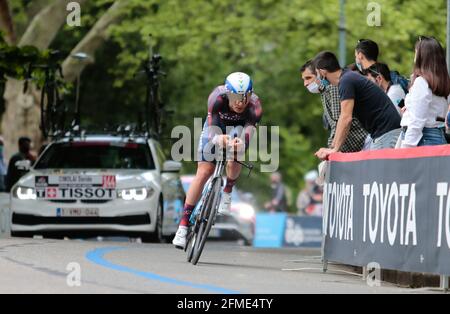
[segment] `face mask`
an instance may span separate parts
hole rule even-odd
[[[355,63],[357,67],[360,72],[363,72],[363,69],[362,64],[357,61]]]
[[[319,79],[321,83],[321,84],[323,87],[324,88],[328,87],[330,84],[330,83],[327,79],[320,76]]]
[[[308,89],[310,93],[314,94],[318,94],[320,93],[319,88],[319,86],[315,81],[313,82],[307,86],[307,90]]]

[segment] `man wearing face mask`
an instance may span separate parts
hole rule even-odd
[[[357,73],[347,70],[343,70],[340,66],[336,56],[331,52],[322,52],[318,54],[313,62],[317,74],[323,85],[331,84],[338,87],[341,104],[341,112],[336,129],[336,135],[332,144],[332,148],[322,148],[315,155],[322,160],[327,160],[329,155],[340,151],[348,136],[353,118],[356,117],[364,128],[370,135],[372,139],[369,148],[371,150],[394,148],[401,131],[400,126],[400,116],[397,112],[388,96],[376,85],[365,77]]]
[[[320,84],[314,69],[312,61],[310,60],[303,65],[300,70],[304,85],[310,93],[316,94],[320,94],[323,107],[325,120],[330,127],[330,131],[328,141],[328,147],[331,148],[336,132],[337,123],[341,112],[339,94],[339,90],[337,86],[329,85],[325,86]],[[353,119],[351,125],[348,137],[341,148],[341,152],[345,152],[348,153],[361,151],[368,134],[363,128],[357,119]]]
[[[371,40],[366,39],[359,40],[355,49],[355,63],[358,69],[361,73],[366,74],[366,70],[371,66],[376,63],[379,53],[379,49],[377,43]]]
[[[377,43],[369,39],[359,39],[355,51],[355,63],[358,69],[363,75],[368,75],[369,69],[377,63],[379,55],[379,48]],[[396,85],[400,85],[405,93],[408,93],[409,83],[407,79],[402,76],[396,71],[390,71],[391,80],[392,84]]]

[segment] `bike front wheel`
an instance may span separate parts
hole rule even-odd
[[[214,222],[215,218],[218,208],[220,200],[220,191],[222,186],[222,182],[220,178],[217,178],[213,180],[211,192],[208,198],[205,203],[202,213],[203,213],[199,228],[197,234],[195,234],[193,247],[194,247],[192,260],[191,261],[193,265],[197,264],[199,260],[205,245],[208,236]]]

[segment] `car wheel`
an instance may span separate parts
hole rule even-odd
[[[165,239],[163,235],[163,205],[161,200],[159,204],[157,212],[157,217],[155,231],[150,233],[146,233],[141,236],[141,239],[143,243],[165,243]]]

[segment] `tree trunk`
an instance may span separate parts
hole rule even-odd
[[[17,141],[20,136],[26,135],[32,138],[35,144],[36,149],[39,149],[43,142],[39,126],[40,122],[40,92],[32,87],[26,96],[22,94],[23,82],[9,79],[6,84],[5,101],[6,110],[2,120],[2,131],[5,141],[5,159],[8,160],[10,156],[17,151]],[[67,15],[66,6],[69,0],[57,0],[42,10],[35,17],[25,32],[19,43],[20,46],[28,45],[32,45],[36,46],[40,49],[46,49],[52,41],[65,21]],[[108,39],[108,27],[114,23],[117,22],[123,12],[121,9],[124,6],[125,0],[117,0],[110,8],[99,20],[85,37],[75,48],[71,54],[82,51],[94,56],[96,50]],[[63,72],[67,81],[74,81],[78,75],[86,65],[68,57],[63,64]],[[77,2],[81,4],[87,0],[78,0]]]
[[[32,45],[40,49],[47,49],[50,44],[53,40],[66,20],[67,16],[69,12],[66,9],[68,3],[73,2],[70,0],[56,0],[40,11],[34,18],[30,24],[19,42],[19,46]],[[85,0],[76,0],[81,5],[87,1]]]
[[[15,44],[16,40],[15,29],[14,31],[14,26],[9,5],[7,0],[0,0],[0,29],[4,30],[5,32],[5,41],[9,44]]]
[[[28,93],[24,94],[23,89],[24,82],[9,78],[5,88],[5,95],[4,93],[5,103],[8,106],[2,118],[2,133],[4,138],[5,154],[5,160],[9,160],[10,156],[18,151],[18,139],[22,136],[27,136],[31,138],[35,146],[42,144],[42,137],[38,127],[40,119],[40,110],[35,101],[39,98],[39,93],[34,86],[30,86]]]
[[[80,52],[86,53],[93,58],[97,49],[101,47],[109,37],[108,28],[120,19],[123,12],[122,9],[125,3],[125,0],[117,0],[98,21],[78,45],[74,48],[69,56],[63,63],[63,72],[66,81],[71,82],[75,81],[78,76],[89,62],[94,62],[94,58],[87,62],[81,62],[71,57],[70,56]]]

